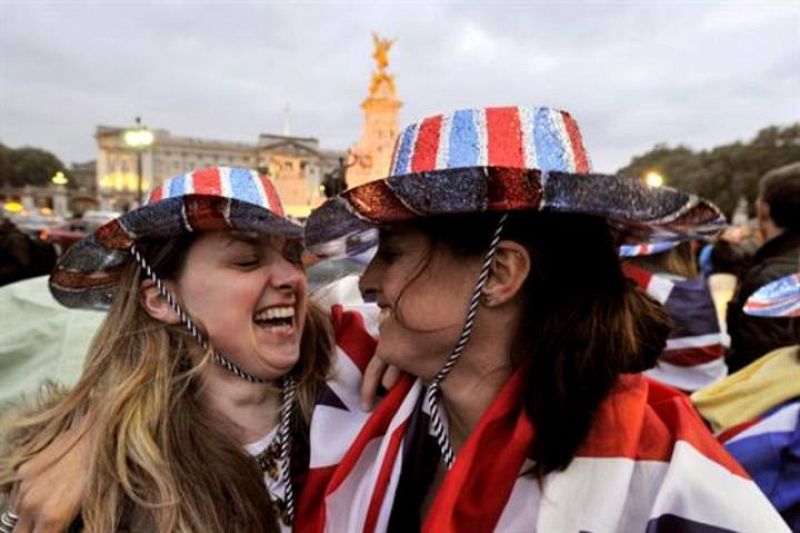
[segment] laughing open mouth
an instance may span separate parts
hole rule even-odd
[[[288,306],[282,307],[274,307],[266,309],[260,311],[254,316],[253,321],[259,326],[264,328],[280,330],[286,330],[291,329],[294,323],[295,311],[293,307]]]

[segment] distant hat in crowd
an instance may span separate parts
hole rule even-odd
[[[638,257],[656,255],[670,250],[678,246],[679,242],[677,241],[665,241],[663,242],[638,244],[632,245],[623,245],[619,247],[619,255],[623,258]]]
[[[762,317],[800,317],[800,272],[784,277],[765,285],[752,294],[745,303],[743,310],[745,314]]]

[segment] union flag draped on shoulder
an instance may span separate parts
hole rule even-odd
[[[374,344],[362,314],[335,306],[333,316],[338,347],[335,372],[313,416],[311,427],[311,466],[307,484],[299,500],[295,529],[304,532],[369,532],[420,529],[424,531],[589,531],[596,532],[639,531],[646,532],[789,531],[782,520],[753,482],[707,430],[682,394],[639,375],[625,375],[601,406],[587,440],[567,470],[548,475],[541,486],[535,480],[522,474],[531,464],[527,456],[535,431],[521,409],[522,376],[519,372],[510,379],[482,417],[441,484],[425,518],[418,517],[419,506],[438,458],[428,434],[422,384],[406,375],[368,416],[358,406],[358,380]]]
[[[697,392],[691,398],[700,413],[717,433],[719,439],[739,463],[743,466],[794,531],[800,531],[800,361],[800,344],[781,348],[767,354],[732,375],[708,388]]]
[[[666,348],[659,359],[657,366],[645,373],[650,377],[686,392],[692,392],[707,386],[725,377],[728,370],[725,361],[721,333],[711,293],[703,276],[681,280],[673,280],[628,263],[623,263],[623,269],[627,277],[636,282],[639,287],[665,307],[671,318],[673,327],[668,339]]]

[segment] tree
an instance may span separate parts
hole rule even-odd
[[[14,187],[21,187],[26,185],[41,186],[48,186],[52,177],[59,171],[66,173],[66,168],[59,158],[52,153],[42,149],[27,147],[12,149],[0,144],[0,183]]]
[[[4,187],[11,184],[11,176],[13,172],[10,159],[10,151],[12,151],[0,142],[0,186]]]
[[[628,165],[619,170],[620,174],[640,180],[648,171],[655,170],[666,176],[668,185],[691,192],[712,200],[727,214],[731,215],[740,197],[746,198],[752,208],[758,195],[758,184],[761,177],[770,170],[800,160],[800,122],[783,128],[772,126],[761,129],[749,143],[737,142],[697,152],[681,145],[673,148],[660,143],[647,153],[633,157]]]

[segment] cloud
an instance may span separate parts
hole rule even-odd
[[[800,120],[800,7],[796,4],[642,3],[456,3],[194,3],[74,3],[0,3],[0,141],[13,146],[27,144],[49,148],[66,160],[86,160],[95,157],[94,127],[99,124],[127,125],[139,114],[146,123],[182,135],[254,142],[260,132],[282,132],[284,106],[291,104],[292,133],[317,136],[326,148],[346,148],[359,137],[362,120],[361,104],[373,69],[371,30],[398,39],[389,56],[403,104],[401,122],[457,107],[527,103],[567,108],[578,118],[597,169],[614,170],[657,142],[684,143],[700,148],[751,136],[762,126]]]

